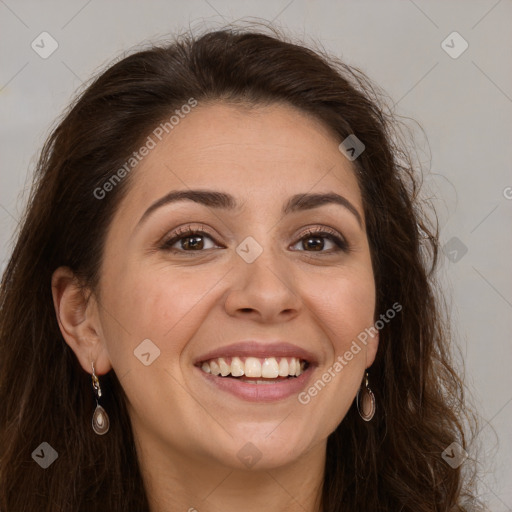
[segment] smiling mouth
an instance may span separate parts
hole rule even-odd
[[[255,357],[238,357],[220,357],[201,362],[197,365],[205,373],[224,378],[232,378],[249,383],[260,384],[276,383],[280,381],[285,381],[296,378],[303,374],[309,366],[308,361],[294,357],[267,357],[263,358]]]

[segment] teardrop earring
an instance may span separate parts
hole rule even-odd
[[[92,361],[92,385],[96,395],[96,403],[97,405],[92,418],[92,427],[94,431],[97,435],[103,435],[107,433],[109,429],[109,418],[106,412],[103,407],[98,404],[98,400],[102,395],[101,389],[98,378],[95,373],[94,364]]]
[[[369,372],[365,371],[364,382],[361,386],[357,393],[356,402],[358,411],[361,417],[364,421],[369,422],[373,417],[375,413],[376,407],[375,397],[368,384],[368,373]]]

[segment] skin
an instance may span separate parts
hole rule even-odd
[[[370,338],[366,346],[305,406],[295,396],[273,403],[251,403],[208,386],[192,367],[195,359],[212,349],[245,339],[283,339],[313,352],[319,361],[309,384],[318,380],[349,347],[354,339],[374,322],[375,288],[361,195],[351,163],[338,150],[339,141],[318,121],[288,106],[276,105],[252,108],[220,104],[198,105],[133,171],[131,186],[108,229],[98,294],[85,301],[70,270],[62,266],[54,272],[52,283],[54,302],[62,334],[87,373],[94,360],[97,376],[114,369],[126,394],[139,460],[152,512],[196,509],[202,512],[226,510],[318,512],[327,438],[342,421],[356,395],[366,367],[372,366],[379,338]],[[136,230],[136,224],[150,205],[170,191],[202,188],[231,193],[242,205],[236,213],[187,201],[169,204],[154,211]],[[349,210],[335,203],[282,216],[281,209],[291,194],[335,192],[347,198],[361,215],[363,227]],[[158,248],[179,225],[202,224],[213,238],[203,237],[203,250],[183,249],[183,240],[174,244],[175,253]],[[350,252],[341,251],[328,237],[315,241],[324,247],[316,252],[300,235],[305,226],[335,229],[349,244]],[[150,339],[160,349],[160,356],[145,367],[133,352],[144,339]],[[234,250],[249,235],[264,249],[261,255],[249,264]],[[236,454],[250,441],[262,456],[254,466],[248,468]]]

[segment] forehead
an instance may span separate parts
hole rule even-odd
[[[339,141],[320,121],[287,105],[245,107],[222,104],[199,105],[182,119],[169,133],[163,137],[135,169],[131,189],[123,202],[122,209],[135,215],[161,196],[172,190],[185,190],[191,188],[205,188],[226,191],[238,197],[243,203],[267,204],[298,193],[335,191],[343,194],[357,205],[361,206],[361,198],[353,167],[338,149]]]

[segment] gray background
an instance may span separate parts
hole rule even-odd
[[[11,239],[24,205],[38,151],[57,118],[81,84],[122,52],[147,41],[159,40],[177,30],[205,26],[218,27],[227,22],[250,17],[272,20],[292,35],[318,41],[348,63],[360,67],[390,95],[399,114],[413,118],[423,126],[431,151],[421,135],[417,144],[425,170],[425,194],[433,196],[441,223],[441,243],[449,245],[441,258],[440,279],[452,304],[451,316],[466,368],[467,391],[472,394],[481,418],[481,429],[476,440],[479,445],[480,497],[495,512],[512,510],[512,441],[509,428],[512,423],[512,339],[512,274],[510,266],[512,239],[512,170],[512,73],[510,57],[512,46],[512,4],[511,0],[467,1],[315,1],[311,0],[251,1],[200,0],[190,1],[30,1],[0,0],[0,49],[1,61],[0,92],[1,125],[0,262],[3,268],[10,249]],[[50,33],[60,46],[51,56],[43,60],[30,45],[44,31]],[[467,50],[455,59],[448,55],[440,44],[455,30],[470,44]],[[461,40],[447,41],[454,52],[461,48]]]

